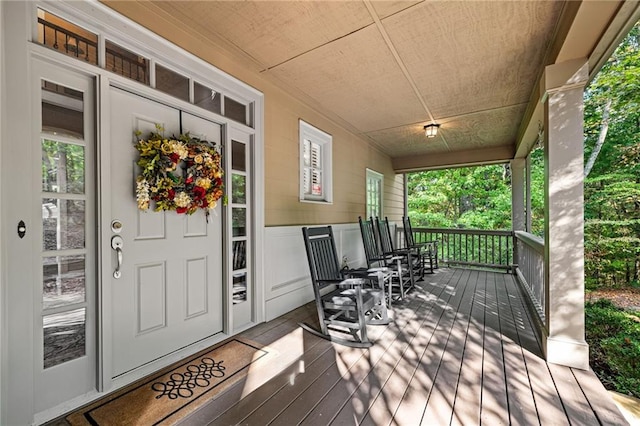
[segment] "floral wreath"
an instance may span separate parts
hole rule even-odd
[[[155,132],[151,132],[147,139],[140,139],[134,144],[139,153],[137,164],[141,169],[136,181],[136,197],[138,208],[144,211],[149,209],[151,200],[155,203],[155,211],[174,210],[180,214],[192,214],[199,209],[204,209],[207,217],[210,209],[216,208],[217,202],[224,195],[223,173],[220,154],[215,148],[215,142],[206,141],[192,136],[188,133],[167,139],[161,134],[165,130],[157,123]],[[136,130],[136,137],[139,138],[141,132]]]

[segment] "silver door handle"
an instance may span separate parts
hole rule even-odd
[[[122,237],[118,235],[112,237],[111,244],[112,247],[116,252],[117,263],[113,276],[115,279],[119,279],[121,276],[121,267],[123,260],[123,252],[122,254],[123,241]]]

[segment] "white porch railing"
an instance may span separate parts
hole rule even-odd
[[[546,325],[545,314],[545,276],[544,253],[545,248],[543,239],[532,234],[522,231],[515,231],[516,242],[517,264],[516,272],[520,281],[527,292],[542,322]]]
[[[545,285],[544,242],[541,238],[523,231],[505,231],[483,230],[428,228],[413,228],[415,242],[438,241],[438,257],[442,264],[480,267],[496,269],[504,269],[516,273],[542,323],[546,328],[545,311]],[[396,242],[398,247],[405,247],[404,228],[396,227]]]

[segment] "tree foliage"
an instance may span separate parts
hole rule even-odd
[[[608,131],[600,152],[585,183],[585,266],[587,287],[637,285],[640,266],[640,27],[636,25],[594,79],[585,92],[585,158],[589,158],[597,148],[602,127],[606,125],[607,104],[609,108]]]
[[[414,226],[421,227],[444,228],[511,229],[511,205],[510,172],[509,166],[505,164],[476,167],[461,168],[415,173],[408,175],[408,205]]]

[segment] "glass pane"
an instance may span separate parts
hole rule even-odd
[[[107,40],[106,43],[105,62],[105,69],[125,77],[129,78],[147,85],[149,84],[149,61],[145,58],[119,46]]]
[[[92,64],[97,64],[97,43],[98,39],[97,35],[90,32],[63,19],[42,10],[38,8],[38,43],[58,51],[69,56],[80,59]]]
[[[85,354],[85,338],[86,308],[56,314],[48,315],[43,317],[44,344],[44,369],[84,356]]]
[[[84,147],[50,140],[42,140],[42,190],[45,192],[52,192],[82,194],[84,193],[85,177],[85,166]]]
[[[244,124],[248,124],[247,122],[246,105],[245,105],[225,96],[224,104],[225,108],[224,116],[236,121],[240,122]]]
[[[304,148],[303,156],[304,164],[305,167],[310,167],[311,165],[311,143],[309,140],[305,139],[303,144]]]
[[[244,143],[233,140],[232,143],[232,169],[240,171],[246,171],[246,146]]]
[[[232,174],[232,203],[242,204],[246,203],[246,177],[242,175]]]
[[[246,224],[246,208],[232,208],[232,217],[233,237],[245,236],[247,235]]]
[[[84,139],[83,93],[79,91],[60,85],[43,80],[42,85],[42,131],[54,134],[60,134],[75,138]]]
[[[246,241],[242,240],[243,241],[233,241],[233,270],[237,270],[246,268]]]
[[[45,257],[43,260],[43,308],[48,309],[77,303],[81,303],[85,301],[85,255],[67,256]]]
[[[221,113],[221,103],[220,101],[221,97],[220,93],[213,90],[196,82],[194,84],[194,104],[203,108],[209,111],[219,114]]]
[[[81,249],[85,247],[85,201],[81,200],[68,200],[52,198],[43,198],[42,203],[43,237],[43,249],[46,251],[52,250],[73,249]]]
[[[233,274],[233,303],[236,304],[243,302],[247,300],[247,272],[237,273]]]
[[[188,102],[189,100],[189,79],[175,72],[163,67],[160,65],[156,65],[156,88],[161,91],[168,94]]]

